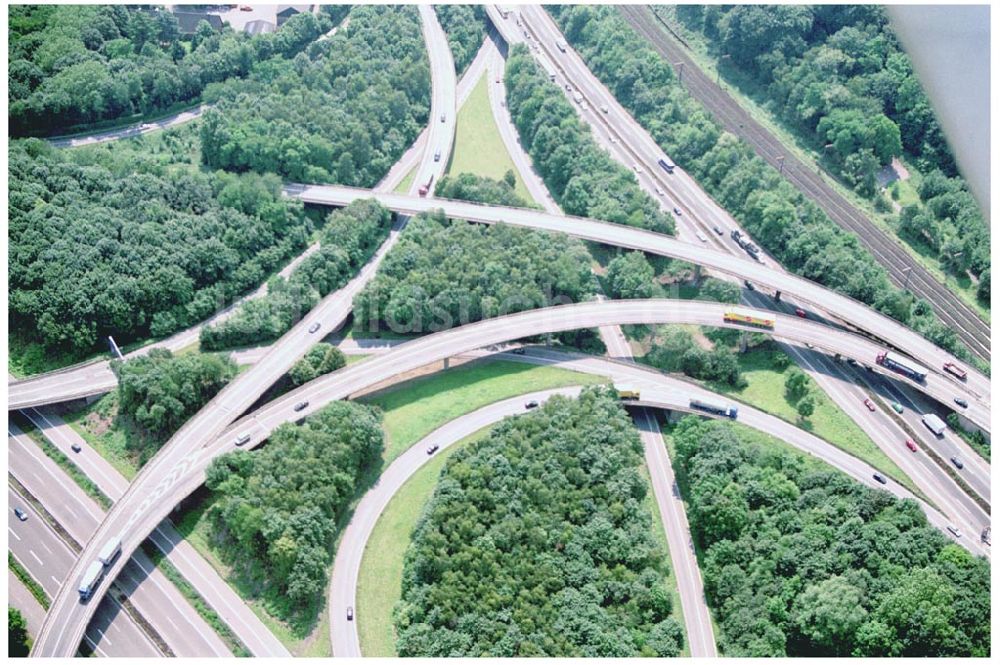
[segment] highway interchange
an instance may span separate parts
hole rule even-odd
[[[432,69],[432,103],[428,128],[374,192],[340,187],[288,186],[287,192],[308,202],[337,206],[371,196],[402,215],[437,209],[470,221],[522,225],[690,261],[715,272],[779,290],[822,313],[814,321],[778,314],[774,334],[795,346],[794,357],[816,376],[828,374],[829,355],[800,348],[805,344],[884,370],[874,364],[874,353],[885,346],[867,337],[816,322],[828,315],[873,338],[887,339],[930,369],[926,387],[908,384],[947,404],[957,393],[969,396],[968,419],[989,429],[990,380],[970,370],[966,385],[940,370],[949,355],[900,325],[851,300],[779,270],[774,262],[761,266],[712,237],[716,249],[707,249],[689,220],[736,229],[736,224],[678,169],[669,193],[686,214],[678,218],[680,240],[636,229],[563,216],[532,169],[503,104],[503,85],[493,83],[503,67],[503,53],[489,39],[457,86],[447,40],[429,7],[420,8]],[[521,314],[434,334],[378,353],[361,368],[348,368],[301,387],[230,425],[318,339],[306,330],[319,321],[325,334],[337,329],[349,316],[353,297],[370,279],[404,227],[402,216],[388,239],[355,279],[323,300],[302,322],[256,357],[254,367],[236,379],[166,444],[130,484],[117,487],[113,509],[100,521],[87,522],[77,540],[85,549],[59,578],[75,581],[110,534],[122,533],[126,555],[158,528],[173,506],[202,483],[204,470],[213,457],[231,449],[234,437],[247,432],[256,446],[279,424],[302,417],[290,407],[308,398],[307,414],[412,368],[534,334],[584,327],[599,327],[613,358],[632,357],[618,324],[690,322],[721,327],[722,304],[691,301],[595,302]],[[482,71],[487,71],[491,103],[502,137],[532,195],[546,208],[544,213],[414,196],[421,184],[441,178],[452,148],[457,110]],[[550,47],[560,38],[552,20],[539,8],[521,8],[516,15],[535,36],[538,58],[586,91],[590,106],[579,110],[587,122],[615,123],[613,132],[594,132],[621,162],[642,154],[639,184],[658,193],[664,178],[654,165],[659,149],[571,52],[557,56]],[[644,443],[676,570],[693,655],[714,655],[714,644],[686,523],[678,525],[684,506],[674,494],[671,470],[655,421],[642,408],[634,414]],[[356,622],[346,627],[341,606],[352,596],[367,534],[392,494],[427,458],[420,443],[388,468],[375,498],[363,497],[361,505],[373,507],[349,525],[337,554],[331,589],[331,636],[335,655],[357,654]],[[989,554],[975,537],[989,516],[927,458],[904,455],[895,430],[879,436],[896,439],[893,458],[934,505],[918,501],[938,529],[957,523],[967,535],[958,542],[976,553]],[[114,578],[122,585],[128,577],[119,573],[130,559],[123,555],[113,567],[95,598],[86,604],[76,602],[75,584],[61,584],[36,645],[35,655],[72,655],[96,625],[126,626],[125,618],[107,618],[98,599]],[[537,351],[512,359],[550,363],[644,384],[643,406],[689,412],[688,396],[703,389],[637,366],[593,358],[568,358],[552,352]],[[107,392],[116,384],[107,364],[98,362],[10,384],[9,408],[18,409]],[[781,420],[742,406],[740,422],[778,436],[870,485],[910,498],[913,494],[892,480],[885,486],[874,483],[870,466]],[[443,447],[461,438],[451,436],[518,411],[522,397],[467,416],[433,434]],[[989,502],[989,465],[968,451],[970,484]],[[898,393],[897,382],[857,373],[876,392]],[[491,6],[490,15],[508,42],[515,41],[518,31]],[[409,195],[386,194],[415,168]],[[762,293],[744,294],[752,304],[764,306]],[[219,645],[204,643],[198,655],[214,654]],[[341,557],[354,557],[343,580]],[[275,645],[259,644],[251,651],[260,656]],[[126,641],[142,656],[143,639]],[[947,444],[963,450],[964,442],[952,435]],[[598,104],[606,104],[611,113],[597,112]],[[232,627],[239,619],[233,614],[225,620]],[[848,413],[859,422],[865,413]],[[198,329],[182,333],[192,340]]]

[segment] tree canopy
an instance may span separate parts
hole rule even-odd
[[[686,417],[673,432],[679,483],[687,505],[692,534],[700,547],[706,597],[718,620],[718,641],[727,655],[767,657],[988,656],[990,649],[989,563],[983,558],[976,558],[929,525],[918,504],[863,485],[798,452],[764,445],[734,424]]]
[[[892,285],[884,268],[861,246],[857,236],[839,228],[823,211],[753,152],[748,144],[723,131],[679,83],[669,64],[633,31],[613,7],[593,5],[557,5],[549,8],[569,39],[591,69],[663,149],[744,227],[765,249],[791,271],[865,303],[910,326],[935,343],[972,362],[971,354],[958,340],[955,334],[935,317],[932,308]],[[768,16],[769,8],[744,7],[763,14],[753,16],[754,28],[768,35],[775,21],[802,21],[801,8],[787,7]]]
[[[461,200],[513,207],[533,207],[514,191],[513,172],[507,171],[511,177],[503,180],[496,180],[491,178],[470,173],[462,173],[455,176],[446,175],[439,180],[435,188],[435,195],[442,198]]]
[[[643,451],[635,428],[610,388],[586,388],[578,399],[554,397],[535,413],[502,421],[484,438],[450,456],[434,493],[416,527],[405,559],[401,600],[395,610],[399,656],[450,657],[518,657],[537,656],[590,657],[677,656],[683,644],[682,629],[672,617],[664,558],[651,537],[651,517],[642,504],[649,485],[639,472]]]
[[[193,35],[182,35],[175,15],[161,8],[114,5],[66,5],[45,9],[24,5],[10,7],[11,30],[9,48],[9,126],[14,135],[60,133],[71,127],[164,110],[179,103],[196,101],[208,84],[247,75],[258,62],[274,56],[292,57],[333,25],[334,12],[323,12],[317,17],[306,11],[295,16],[274,33],[249,36],[226,27],[216,32],[204,21]]]
[[[596,144],[587,125],[582,122],[557,85],[551,82],[523,45],[515,45],[511,50],[506,69],[507,100],[521,139],[548,188],[567,214],[594,218],[672,234],[675,228],[673,219],[662,211],[657,203],[639,187],[634,175],[625,167],[615,161]]]
[[[8,609],[8,656],[14,658],[26,658],[29,654],[30,647],[29,646],[30,640],[25,619],[19,610],[9,606]]]
[[[357,200],[344,208],[331,211],[320,233],[319,247],[295,268],[288,279],[278,276],[269,280],[267,295],[244,303],[225,321],[201,328],[200,339],[202,349],[215,350],[245,346],[277,339],[305,316],[324,296],[343,287],[371,257],[387,236],[393,215],[373,199]]]
[[[149,335],[163,336],[203,320],[240,294],[260,284],[267,275],[304,247],[312,227],[299,202],[282,197],[280,180],[273,176],[204,173],[166,157],[143,153],[140,143],[128,142],[111,148],[59,151],[36,139],[12,142],[9,151],[9,284],[11,329],[27,339],[80,356],[93,351],[106,335],[113,335],[120,346]]]
[[[689,9],[676,13],[687,27],[704,33],[713,49],[728,56],[744,77],[763,87],[769,105],[779,116],[820,148],[831,147],[825,153],[843,178],[866,196],[877,196],[876,203],[885,201],[876,191],[875,171],[882,165],[905,152],[926,175],[918,181],[923,205],[901,213],[898,227],[904,239],[931,246],[945,270],[961,277],[967,269],[977,276],[989,267],[989,227],[958,173],[951,152],[908,56],[900,46],[882,7],[849,5],[806,7],[745,5],[724,7],[710,14]]]
[[[372,188],[411,144],[427,121],[430,107],[430,72],[417,9],[413,6],[360,6],[351,8],[349,26],[329,39],[315,42],[292,59],[277,57],[260,64],[249,76],[208,86],[204,99],[217,102],[201,122],[201,157],[206,166],[237,171],[273,172],[297,182],[326,182]]]
[[[500,224],[488,226],[446,219],[440,211],[413,218],[404,233],[380,266],[375,278],[354,298],[355,324],[372,333],[384,328],[399,332],[432,332],[483,319],[556,304],[586,300],[593,292],[593,281],[589,271],[590,257],[582,242],[563,235],[546,233]]]
[[[191,416],[214,397],[237,373],[237,366],[226,357],[216,354],[191,353],[176,356],[167,349],[153,348],[147,354],[124,361],[112,361],[112,369],[118,378],[119,416],[136,426],[145,435],[140,443],[134,438],[129,439],[130,443],[141,446],[140,458],[147,459]]]
[[[209,513],[225,543],[224,554],[240,571],[256,567],[263,581],[265,595],[280,602],[268,606],[282,606],[287,613],[283,619],[314,606],[323,593],[337,524],[355,495],[361,475],[379,462],[384,445],[380,411],[373,407],[337,400],[307,418],[302,425],[284,424],[275,430],[264,447],[254,451],[237,450],[214,459],[206,472],[206,485],[217,495]]]
[[[476,55],[486,35],[486,13],[484,5],[452,4],[435,5],[435,12],[440,23],[447,35],[453,58],[457,75],[461,76]]]
[[[320,376],[338,370],[346,365],[346,360],[342,351],[333,345],[322,342],[313,346],[302,359],[295,363],[289,372],[292,385],[297,386],[307,383]]]

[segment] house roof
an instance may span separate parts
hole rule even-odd
[[[251,35],[255,34],[272,33],[276,28],[275,24],[264,20],[255,20],[247,22],[244,26],[244,32]]]
[[[198,12],[184,11],[176,11],[172,13],[178,22],[179,29],[182,34],[191,34],[195,33],[198,25],[201,21],[206,21],[215,30],[221,30],[223,23],[221,17],[217,15]]]

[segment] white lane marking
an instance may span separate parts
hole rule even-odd
[[[106,642],[108,646],[113,646],[112,642],[101,629],[95,627],[95,630],[102,639],[102,640]]]
[[[44,562],[35,554],[33,550],[29,549],[29,555],[30,553],[32,557],[34,557],[36,561],[38,561],[39,565],[40,565],[44,566]]]
[[[44,541],[40,541],[39,543],[50,555],[53,554],[50,548],[46,545]]]
[[[53,575],[49,577],[58,585],[61,585],[62,581],[57,578]]]
[[[8,529],[9,534],[13,536],[16,540],[20,541],[21,539],[9,526]]]

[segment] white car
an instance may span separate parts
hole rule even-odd
[[[656,194],[660,196],[664,196],[664,193],[662,189],[658,186],[655,187]]]
[[[634,169],[635,173],[640,175],[644,173],[643,169],[637,164],[633,164],[633,171]]]
[[[706,243],[707,241],[707,237],[699,230],[696,231],[696,236],[701,242]]]
[[[609,113],[609,109],[607,105],[601,105],[600,110],[603,112],[601,113],[607,114]]]

